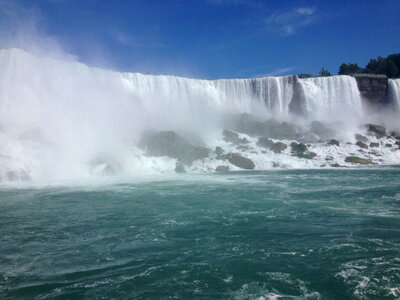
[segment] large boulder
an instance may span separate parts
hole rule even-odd
[[[356,141],[366,143],[368,142],[368,138],[360,134],[355,134],[355,137]]]
[[[275,142],[277,143],[273,143],[273,145],[269,148],[275,153],[280,153],[286,149],[287,149],[287,145],[285,143],[281,142]]]
[[[381,145],[379,143],[371,142],[369,146],[372,148],[377,148]]]
[[[334,145],[339,146],[340,145],[339,141],[336,140],[336,139],[332,139],[327,143],[330,145]]]
[[[358,141],[356,144],[357,146],[364,149],[368,149],[368,145],[362,142]]]
[[[145,150],[147,155],[152,156],[167,156],[176,159],[185,164],[190,165],[196,160],[205,158],[209,156],[209,151],[206,147],[194,145],[190,143],[185,139],[177,134],[173,131],[163,131],[153,134],[149,133],[143,136],[139,144],[140,147]]]
[[[361,158],[356,156],[348,156],[345,158],[345,162],[352,163],[362,164],[366,165],[371,164],[375,164],[375,163],[368,159]]]
[[[386,134],[386,128],[384,126],[372,124],[366,124],[368,132],[372,133],[379,136],[385,136]]]
[[[217,166],[215,170],[215,171],[220,172],[228,172],[230,170],[229,166],[219,165],[221,166]]]
[[[266,138],[260,138],[257,143],[258,146],[272,150],[275,153],[280,153],[286,149],[287,147],[287,145],[285,143],[281,142],[274,142],[270,139]]]
[[[230,153],[226,155],[225,154],[225,158],[232,164],[242,169],[254,169],[255,167],[255,165],[253,161],[240,155],[241,154],[234,153]]]
[[[239,135],[235,132],[234,132],[224,129],[223,132],[223,140],[226,142],[228,142],[236,145],[241,144],[246,144],[250,142],[245,138],[239,138]]]

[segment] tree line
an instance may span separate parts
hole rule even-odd
[[[375,59],[371,59],[365,67],[361,68],[358,64],[354,63],[344,63],[340,65],[338,73],[340,75],[348,75],[364,73],[365,74],[383,74],[390,78],[400,78],[400,53],[388,55],[386,58],[380,56]],[[332,75],[327,69],[322,68],[317,76],[323,77]],[[298,74],[298,78],[305,78],[316,77],[311,74]]]

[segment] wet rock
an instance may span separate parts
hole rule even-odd
[[[257,146],[270,149],[270,148],[274,143],[271,139],[264,137],[260,138],[259,139],[256,144],[257,144]]]
[[[400,131],[392,131],[390,134],[392,137],[398,140],[400,140]]]
[[[307,151],[308,147],[305,144],[301,143],[292,142],[290,145],[292,149],[292,152],[297,153],[301,153]]]
[[[332,139],[327,143],[330,145],[334,145],[339,146],[340,145],[339,141],[336,140],[336,139]]]
[[[327,161],[332,161],[334,158],[332,156],[328,156],[324,159]]]
[[[271,140],[267,138],[260,138],[257,143],[258,146],[261,147],[267,148],[271,150],[275,153],[280,153],[286,149],[287,149],[287,145],[285,143],[281,142],[274,142]]]
[[[224,152],[223,148],[222,148],[218,146],[214,149],[216,150],[214,151],[217,156],[220,156],[224,154]]]
[[[280,167],[280,164],[275,162],[272,163],[273,168],[277,168]]]
[[[370,133],[374,133],[376,135],[381,136],[385,136],[386,134],[386,128],[384,126],[372,124],[366,124],[368,132]]]
[[[369,146],[372,148],[377,148],[381,145],[379,143],[371,142]]]
[[[375,163],[368,159],[361,158],[356,156],[348,156],[345,158],[345,162],[352,163],[363,164],[367,165],[368,164],[375,164]]]
[[[368,145],[360,141],[359,140],[356,144],[357,146],[364,149],[368,149]]]
[[[393,147],[393,145],[389,143],[388,143],[384,145],[386,146],[385,147],[389,148]]]
[[[356,141],[366,143],[368,142],[368,138],[367,137],[360,134],[355,134],[355,137]]]
[[[220,172],[228,172],[230,170],[229,166],[225,166],[221,165],[216,167],[215,171]]]
[[[183,163],[182,163],[178,161],[176,164],[175,168],[175,172],[178,173],[186,173],[186,171]]]
[[[287,149],[287,145],[284,143],[280,142],[276,142],[275,144],[274,142],[270,148],[274,153],[280,153],[286,149]]]
[[[190,143],[185,139],[180,136],[173,131],[163,131],[153,134],[147,134],[143,136],[139,146],[146,151],[146,154],[150,156],[167,156],[178,160],[185,164],[190,165],[196,160],[201,159],[208,157],[209,153],[208,149],[202,146],[197,146]]]
[[[241,144],[245,144],[250,142],[245,138],[239,138],[239,136],[237,133],[224,129],[223,132],[223,140],[226,142],[228,142],[236,145]]]
[[[332,167],[338,168],[339,167],[343,167],[337,163],[335,163],[330,165]]]
[[[225,154],[225,158],[232,164],[240,168],[245,169],[254,169],[255,167],[255,165],[253,161],[240,155],[241,154],[234,153],[230,153],[226,155]]]
[[[296,156],[300,158],[308,159],[312,159],[318,155],[314,152],[306,151],[308,152],[301,153],[297,155]]]

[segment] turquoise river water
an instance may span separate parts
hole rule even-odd
[[[202,175],[184,175],[167,179],[103,185],[35,187],[0,187],[0,299],[310,299],[400,299],[400,166],[357,169],[258,171]]]

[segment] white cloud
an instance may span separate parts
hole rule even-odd
[[[282,34],[286,35],[290,35],[296,33],[299,28],[304,27],[313,23],[315,19],[315,8],[309,7],[299,7],[287,12],[279,13],[275,13],[268,16],[265,20],[266,28],[272,31],[276,31]]]

